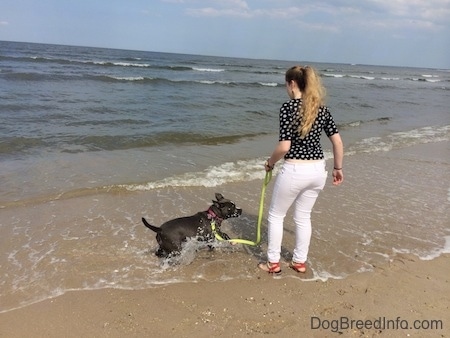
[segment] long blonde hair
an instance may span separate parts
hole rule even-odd
[[[314,122],[318,114],[319,108],[324,105],[326,91],[322,84],[320,77],[312,67],[308,66],[304,67],[300,66],[294,66],[286,71],[285,79],[288,83],[293,80],[297,83],[298,87],[302,94],[302,105],[299,112],[301,117],[299,128],[300,138],[304,139],[311,129]]]

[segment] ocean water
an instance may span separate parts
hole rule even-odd
[[[310,271],[302,277],[287,271],[282,278],[298,278],[305,281],[332,278],[344,278],[351,274],[367,271],[401,253],[411,253],[428,260],[450,250],[449,208],[450,204],[450,70],[320,63],[246,59],[53,45],[0,42],[0,268],[3,277],[0,283],[0,313],[72,290],[104,288],[145,288],[168,284],[256,277],[255,265],[265,254],[265,216],[262,223],[263,241],[258,247],[219,243],[213,252],[189,242],[183,255],[174,260],[161,260],[153,255],[157,245],[154,234],[143,226],[140,220],[143,216],[156,226],[171,218],[189,215],[207,209],[216,192],[220,192],[244,209],[242,217],[224,222],[225,231],[232,237],[254,239],[262,184],[264,177],[263,163],[277,142],[279,106],[287,99],[284,83],[284,70],[297,63],[313,65],[320,73],[328,93],[327,102],[338,125],[345,144],[345,183],[340,187],[327,186],[319,198],[313,213],[313,236],[309,259]],[[286,219],[283,257],[289,261],[293,246],[293,220],[289,213]],[[332,158],[329,142],[323,139],[327,160]],[[271,184],[266,191],[265,212],[270,201]]]

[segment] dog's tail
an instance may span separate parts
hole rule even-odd
[[[161,229],[158,227],[152,225],[148,223],[145,219],[145,218],[142,217],[142,221],[146,227],[157,233],[161,232]]]

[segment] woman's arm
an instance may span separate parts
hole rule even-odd
[[[290,140],[287,140],[283,141],[279,141],[279,142],[273,152],[269,159],[266,162],[265,167],[266,171],[269,171],[273,169],[277,161],[278,161],[284,157],[285,155],[289,150],[291,145],[291,141]]]
[[[344,152],[343,147],[343,143],[339,133],[337,133],[329,137],[332,144],[333,150],[334,161],[333,176],[333,185],[339,185],[343,182],[344,178],[343,173],[343,158]]]

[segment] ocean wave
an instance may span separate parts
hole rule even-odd
[[[81,197],[90,196],[103,193],[112,193],[146,191],[169,187],[216,187],[227,183],[240,182],[264,179],[265,175],[262,165],[264,162],[265,158],[253,158],[255,159],[241,160],[234,162],[227,162],[220,164],[211,166],[202,171],[185,172],[181,174],[171,176],[158,180],[140,183],[122,184],[116,184],[92,187],[77,188],[58,193],[50,193],[21,200],[4,202],[0,203],[0,209],[3,208],[27,205],[31,205],[59,200],[64,200]]]
[[[204,84],[209,85],[219,84],[222,85],[232,85],[235,83],[233,82],[228,81],[212,80],[201,80],[197,81],[192,81],[192,82]]]
[[[68,58],[55,58],[38,56],[20,57],[7,57],[3,56],[1,59],[12,61],[23,62],[46,63],[54,63],[63,65],[74,64],[86,65],[109,66],[120,66],[125,67],[129,66],[140,67],[146,67],[150,65],[146,64],[125,62],[101,61],[91,60],[67,59]]]
[[[21,72],[3,72],[5,73],[0,73],[0,77],[10,81],[31,81],[35,82],[44,81],[66,81],[76,79],[78,80],[82,77],[78,75],[72,75],[50,74],[39,73]]]
[[[159,65],[146,62],[141,59],[143,58],[126,58],[121,61],[103,60],[84,60],[78,59],[56,58],[44,57],[38,56],[22,57],[0,56],[0,60],[10,61],[25,62],[48,63],[54,63],[64,65],[72,64],[87,65],[91,65],[103,67],[125,67],[148,68],[163,70],[184,71],[192,71],[215,72],[222,72],[226,70],[224,69],[204,68],[188,66],[170,65]]]
[[[240,86],[254,86],[273,87],[284,86],[283,83],[264,81],[247,82],[241,81],[231,81],[211,79],[198,79],[194,80],[182,79],[176,79],[176,77],[155,77],[149,76],[144,73],[137,75],[104,74],[107,70],[101,71],[98,68],[96,73],[86,74],[87,68],[79,72],[51,73],[17,72],[12,68],[0,71],[0,77],[12,81],[67,81],[85,79],[107,82],[130,82],[142,84],[154,83],[160,81],[164,81],[174,83],[193,83],[213,85]],[[231,72],[242,72],[242,70],[191,66],[167,65],[154,65],[145,62],[109,61],[54,59],[42,57],[15,58],[14,59],[22,59],[31,60],[34,62],[55,62],[63,65],[70,64],[91,65],[97,67],[141,68],[144,69],[166,70],[178,72],[196,72],[208,74],[208,73]],[[373,73],[367,74],[350,74],[334,72],[334,73],[322,73],[323,77],[345,80],[350,79],[369,81],[374,85],[380,86],[380,81],[390,82],[403,81],[423,82],[432,84],[443,82],[449,82],[449,80],[442,79],[435,75],[424,74],[420,76],[410,76],[405,78],[397,76],[374,76]],[[273,75],[273,72],[259,72],[262,74]],[[248,68],[245,72],[249,72]]]
[[[20,153],[29,153],[33,148],[42,147],[47,144],[45,140],[41,138],[35,137],[2,137],[0,140],[0,154],[6,155],[10,155]]]
[[[396,80],[400,80],[400,78],[388,78],[382,77],[378,78],[374,76],[359,75],[347,74],[339,74],[332,73],[328,74],[323,74],[321,75],[325,77],[338,78],[349,78],[353,79],[370,80],[380,79],[381,80],[391,80],[389,81]]]
[[[120,81],[142,81],[146,80],[146,78],[141,76],[131,77],[132,76],[127,77],[113,76],[107,76],[110,78]],[[152,78],[147,78],[148,80],[152,80]]]
[[[442,82],[442,80],[438,76],[426,75],[422,75],[422,77],[404,77],[404,78],[396,76],[395,77],[377,76],[373,76],[349,74],[327,73],[322,73],[322,76],[330,78],[343,79],[347,78],[354,79],[366,80],[371,81],[375,80],[388,81],[412,81],[416,82],[417,81],[433,83]]]
[[[135,67],[148,68],[152,66],[150,64],[142,63],[119,62],[104,61],[86,61],[81,63],[91,64],[90,63],[95,65],[110,66],[130,67]]]
[[[372,76],[353,75],[350,75],[347,77],[359,79],[369,80],[373,80],[376,78]]]
[[[142,125],[149,124],[149,122],[145,120],[133,119],[115,119],[111,120],[89,120],[77,121],[65,123],[65,126],[74,127],[97,126],[101,125],[104,126],[113,126],[136,125]]]
[[[251,159],[229,162],[211,166],[202,171],[186,172],[179,175],[170,176],[159,180],[132,184],[122,184],[106,186],[99,188],[102,191],[112,192],[117,191],[147,191],[169,187],[216,187],[225,184],[236,182],[259,180],[264,178],[265,172],[261,169],[261,165],[266,158],[254,158]],[[402,132],[393,133],[384,138],[376,137],[367,138],[349,147],[346,152],[347,157],[360,153],[387,151],[398,148],[411,146],[417,144],[446,141],[450,140],[450,125],[446,126],[428,127]],[[332,154],[327,152],[324,157],[328,160],[332,158]],[[276,174],[278,168],[276,168],[274,174]],[[90,190],[85,193],[93,193]]]
[[[441,82],[441,80],[440,79],[428,78],[418,78],[414,77],[412,78],[408,78],[408,80],[415,81],[427,82],[434,83]]]
[[[220,69],[208,68],[204,68],[192,67],[193,70],[201,72],[223,72],[226,70],[224,69]]]
[[[210,85],[220,85],[233,86],[254,87],[274,87],[281,86],[281,84],[274,82],[240,82],[232,81],[212,80],[201,80],[197,81],[189,81],[193,83],[198,83]],[[188,82],[186,81],[181,81],[183,82]]]
[[[265,175],[262,165],[266,157],[256,157],[247,159],[221,163],[212,165],[201,171],[184,172],[180,174],[171,175],[161,179],[137,183],[123,184],[117,184],[70,190],[62,193],[48,194],[27,200],[4,202],[0,208],[18,205],[31,204],[91,195],[101,193],[111,193],[125,191],[149,191],[162,188],[173,187],[217,187],[225,184],[263,179]],[[430,126],[402,132],[396,132],[384,137],[370,137],[350,145],[346,149],[346,157],[364,153],[386,152],[392,150],[421,144],[450,141],[450,125],[444,126]],[[105,140],[93,140],[97,142],[121,142],[115,136]],[[333,154],[329,151],[325,151],[325,160],[333,159]],[[227,140],[233,142],[240,140],[240,135]],[[275,176],[281,166],[277,166],[274,172]],[[223,144],[223,138],[221,141],[215,140],[216,144]]]
[[[374,76],[361,75],[347,74],[326,73],[321,75],[325,77],[338,78],[350,78],[354,79],[371,80],[379,79],[383,80],[387,80],[387,78],[382,78],[384,77],[377,78]],[[395,78],[391,78],[388,80],[392,80]]]
[[[105,82],[151,82],[157,80],[157,79],[149,77],[139,76],[127,76],[105,75],[85,75],[84,77],[89,79],[91,80]]]
[[[257,136],[264,135],[264,133],[247,134],[225,135],[218,136],[216,135],[195,133],[187,132],[161,132],[156,134],[131,136],[127,135],[95,135],[73,136],[58,136],[50,137],[46,136],[38,137],[2,137],[0,140],[0,154],[7,156],[11,156],[19,154],[27,154],[37,150],[47,148],[70,154],[100,151],[109,151],[133,149],[162,146],[172,144],[180,146],[192,144],[205,145],[215,145],[232,144],[237,142],[242,139],[251,138]],[[110,126],[115,127],[123,125],[142,125],[150,122],[147,121],[128,119],[119,119],[117,120],[102,120],[74,122],[67,123],[66,126],[78,128],[87,127],[101,128]]]
[[[274,82],[239,82],[235,81],[213,80],[189,80],[177,79],[157,78],[141,76],[127,76],[127,77],[112,75],[86,75],[84,77],[94,81],[111,82],[121,82],[125,83],[127,82],[139,84],[160,83],[168,83],[185,84],[189,85],[193,84],[210,85],[233,86],[258,87],[274,87],[281,86],[281,84]]]
[[[130,82],[128,83],[144,84],[162,82],[176,82],[181,83],[185,81],[179,81],[162,78],[157,78],[142,76],[128,76],[106,75],[84,75],[84,78],[94,81],[114,83],[125,83]]]
[[[395,149],[421,144],[450,141],[450,125],[446,125],[442,126],[429,126],[411,130],[408,131],[396,132],[383,137],[372,137],[364,139],[348,147],[346,151],[346,155],[352,155],[360,153],[369,153],[382,151],[386,152]]]
[[[134,137],[113,135],[93,136],[95,135],[72,138],[70,140],[71,149],[76,145],[81,146],[81,151],[114,150],[121,150],[160,146],[168,144],[183,145],[191,144],[208,145],[233,144],[244,138],[249,138],[261,135],[261,133],[257,134],[226,135],[220,136],[188,132],[162,132],[154,135],[132,136]]]
[[[259,82],[257,83],[263,86],[273,87],[277,87],[279,84],[275,82],[270,82],[266,83],[262,82]]]
[[[124,58],[123,59],[123,60],[128,61],[139,61],[143,59],[140,57],[126,57]]]
[[[274,82],[242,82],[218,80],[197,80],[175,79],[171,79],[155,77],[141,76],[134,76],[102,75],[87,74],[83,75],[72,75],[52,74],[30,73],[0,73],[0,77],[2,77],[12,81],[33,81],[37,82],[42,81],[68,81],[73,80],[78,81],[81,79],[87,79],[92,81],[96,81],[108,83],[132,83],[145,85],[146,84],[168,83],[177,84],[185,84],[190,85],[194,84],[205,85],[235,86],[254,87],[274,87],[281,86],[281,84]]]
[[[343,78],[347,76],[344,74],[324,74],[322,76],[328,77],[339,78]]]
[[[358,127],[364,124],[373,123],[378,123],[383,124],[388,123],[391,119],[391,117],[382,117],[378,118],[364,121],[360,120],[352,121],[344,123],[338,124],[338,128],[340,129],[344,129],[352,127]]]
[[[216,166],[212,166],[201,172],[189,172],[179,175],[168,177],[161,180],[139,184],[135,184],[111,186],[112,189],[124,189],[130,191],[144,191],[167,187],[215,187],[227,183],[243,181],[250,181],[256,179],[263,179],[265,175],[261,165],[265,160],[261,158],[245,161],[229,162]]]
[[[171,176],[160,180],[136,184],[120,185],[106,187],[103,189],[116,190],[139,191],[145,191],[168,187],[214,187],[229,183],[244,181],[249,181],[264,178],[265,172],[261,169],[261,165],[266,158],[254,158],[233,162],[227,162],[220,165],[211,166],[200,172],[187,172],[180,175]],[[369,153],[383,151],[387,151],[398,148],[412,146],[412,145],[446,141],[450,141],[450,125],[444,126],[433,126],[415,129],[409,131],[393,133],[383,138],[377,137],[366,138],[349,147],[346,151],[346,156],[350,156],[360,153]],[[327,152],[324,159],[328,160],[332,158],[332,153]],[[276,167],[274,174],[276,174]]]

